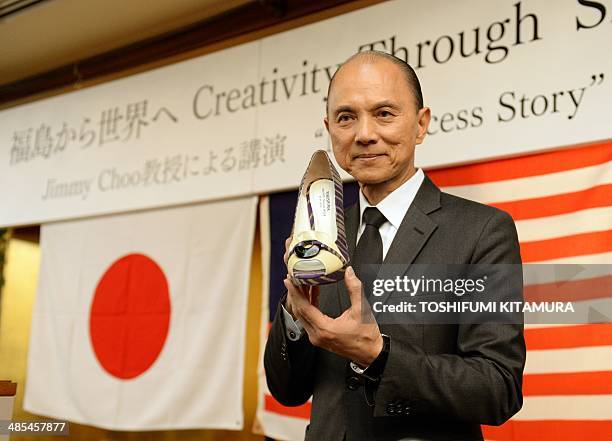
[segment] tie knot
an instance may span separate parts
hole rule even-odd
[[[363,222],[367,225],[372,225],[378,229],[387,219],[385,217],[377,208],[373,207],[367,207],[363,214]]]

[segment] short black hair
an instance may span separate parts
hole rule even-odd
[[[423,97],[420,82],[413,68],[408,63],[401,59],[385,52],[373,50],[369,50],[356,53],[343,62],[335,72],[330,80],[327,93],[327,97],[329,97],[329,93],[335,77],[344,65],[355,59],[364,58],[368,59],[370,61],[382,58],[392,62],[400,68],[406,79],[408,85],[414,96],[417,109],[417,111],[423,108]]]

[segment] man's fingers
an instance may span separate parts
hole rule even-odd
[[[300,317],[300,321],[304,327],[308,335],[311,344],[328,350],[333,344],[335,334],[332,328],[334,320],[323,314],[317,309],[312,306],[309,308],[302,310],[303,314]]]
[[[299,315],[310,323],[314,327],[320,330],[325,329],[328,322],[329,317],[323,313],[315,306],[309,303],[300,306],[299,311]]]
[[[286,305],[288,305],[290,314],[295,318],[299,318],[298,313],[299,308],[304,305],[308,305],[310,301],[308,295],[298,288],[287,278],[283,281],[287,291],[287,300]]]
[[[299,320],[302,325],[310,337],[311,336],[315,336],[316,334],[316,330],[312,323],[308,321],[307,317],[300,316]]]
[[[283,258],[286,266],[288,261],[289,247],[292,240],[292,235],[285,240],[285,250]]]
[[[283,282],[288,292],[288,294],[292,296],[293,300],[297,303],[297,302],[306,303],[310,304],[310,299],[308,293],[299,287],[295,286],[291,280],[288,277],[283,280]]]
[[[287,278],[283,281],[288,291],[288,296],[291,296],[292,307],[295,315],[301,319],[305,319],[314,327],[319,327],[319,328],[325,324],[328,317],[318,309],[319,287],[297,287]]]

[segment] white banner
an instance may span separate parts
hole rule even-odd
[[[327,85],[338,64],[356,51],[371,48],[390,52],[412,64],[421,78],[426,105],[430,106],[434,115],[428,139],[418,148],[417,165],[428,167],[462,163],[612,138],[609,104],[612,94],[610,44],[612,40],[611,7],[603,1],[565,0],[496,0],[435,0],[426,3],[406,0],[382,3],[236,47],[102,85],[0,112],[0,186],[4,189],[0,195],[0,225],[14,225],[258,193],[298,187],[301,172],[313,150],[329,144],[322,122]]]
[[[43,225],[41,232],[42,265],[31,330],[24,409],[33,413],[109,429],[143,430],[207,428],[239,430],[243,427],[243,381],[248,285],[255,221],[257,197],[251,197],[200,205]]]

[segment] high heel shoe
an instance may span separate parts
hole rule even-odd
[[[300,186],[287,265],[291,279],[297,285],[318,285],[332,283],[342,280],[349,258],[344,223],[343,200],[343,188],[341,178],[325,151],[319,150],[313,154]]]

